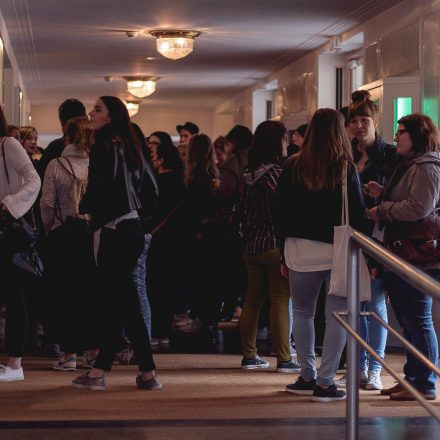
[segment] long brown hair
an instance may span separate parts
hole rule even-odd
[[[195,134],[191,137],[189,142],[184,171],[184,182],[186,187],[193,179],[202,175],[207,176],[214,180],[218,178],[219,173],[216,165],[215,152],[211,139],[205,134],[201,133],[199,134]]]
[[[351,150],[351,146],[344,127],[344,122],[342,114],[338,111],[327,108],[319,109],[314,113],[305,136],[304,142],[300,151],[291,158],[290,163],[293,164],[292,171],[292,178],[294,182],[298,181],[304,184],[307,189],[311,191],[317,191],[328,188],[332,188],[341,183],[343,174],[344,165],[347,163],[353,163],[353,158]]]

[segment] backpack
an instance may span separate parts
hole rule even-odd
[[[65,214],[66,218],[69,217],[81,218],[84,217],[79,214],[79,204],[86,191],[88,181],[87,178],[79,178],[75,173],[72,165],[68,158],[64,157],[70,169],[70,171],[60,158],[56,159],[63,169],[72,177],[72,181],[71,185],[69,189],[69,202]],[[61,210],[59,213],[60,220],[61,218]]]

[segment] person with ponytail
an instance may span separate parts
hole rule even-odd
[[[155,373],[155,368],[147,325],[143,316],[133,272],[145,245],[144,226],[150,221],[157,195],[157,185],[151,170],[143,156],[139,140],[136,136],[125,105],[119,98],[111,96],[101,96],[96,102],[90,113],[90,127],[94,134],[94,142],[91,148],[89,160],[88,186],[79,207],[80,214],[90,214],[92,230],[101,230],[97,255],[98,278],[100,299],[102,306],[102,332],[103,336],[98,357],[91,371],[74,379],[72,383],[74,387],[95,390],[106,390],[106,380],[105,373],[110,371],[122,337],[122,327],[132,344],[139,366],[140,373],[136,379],[136,385],[142,389],[152,390],[163,388]]]
[[[372,181],[384,186],[389,179],[397,164],[397,151],[395,146],[389,144],[377,134],[378,118],[378,112],[376,104],[372,101],[368,91],[361,90],[352,93],[352,103],[348,111],[349,128],[353,137],[352,142],[353,157],[363,186]],[[371,301],[362,303],[361,307],[362,311],[370,311],[375,313],[387,323],[386,295],[383,285],[383,279],[380,266],[370,259],[369,260],[371,271]],[[361,347],[360,352],[360,385],[368,390],[379,390],[383,388],[380,376],[382,366]],[[387,336],[387,330],[375,320],[362,316],[360,320],[360,334],[370,344],[380,357],[384,358]],[[365,197],[366,207],[371,208],[377,205],[379,200],[372,197]],[[346,379],[344,376],[336,382],[338,386],[345,387]],[[375,232],[373,236],[380,240],[379,234]]]

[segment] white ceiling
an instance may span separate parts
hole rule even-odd
[[[32,105],[58,104],[67,97],[76,97],[89,104],[98,96],[105,94],[124,96],[126,82],[120,79],[105,83],[104,76],[118,77],[137,74],[160,76],[156,93],[146,99],[146,104],[163,105],[188,105],[202,107],[211,107],[236,94],[301,56],[307,51],[326,43],[331,35],[340,34],[399,2],[399,0],[157,0],[0,0],[0,11],[4,18],[14,52]],[[201,36],[196,39],[194,52],[186,58],[176,61],[168,60],[156,53],[154,37],[142,34],[135,38],[127,38],[123,30],[150,30],[159,28],[191,29],[201,31]],[[145,59],[150,56],[156,57],[151,62]]]

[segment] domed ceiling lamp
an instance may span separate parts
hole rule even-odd
[[[139,106],[141,101],[135,100],[123,100],[124,104],[125,104],[128,111],[130,117],[132,117],[137,114],[139,110]]]
[[[156,43],[157,51],[165,57],[170,59],[175,60],[185,57],[193,51],[194,39],[201,34],[201,32],[190,30],[154,30],[149,32],[152,36],[156,38]]]
[[[127,91],[134,96],[138,98],[143,98],[148,96],[154,93],[156,89],[156,83],[159,78],[150,76],[126,76],[122,77],[127,81]]]

